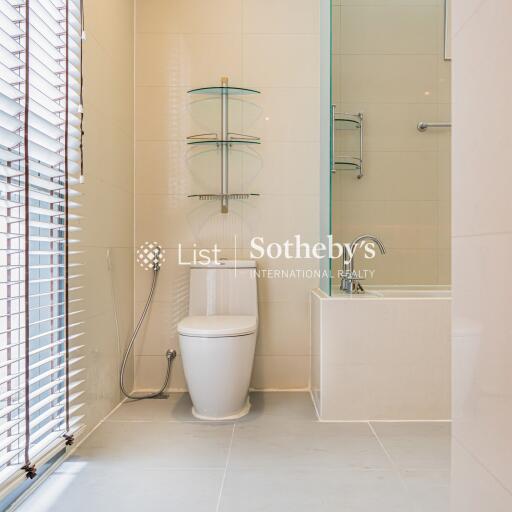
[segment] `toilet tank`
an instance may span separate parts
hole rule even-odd
[[[222,260],[217,263],[212,263],[208,265],[192,265],[190,273],[189,316],[213,315],[251,315],[258,316],[256,266],[256,262],[249,260]]]

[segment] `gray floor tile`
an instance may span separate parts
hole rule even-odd
[[[248,415],[241,419],[236,423],[249,423],[257,421],[264,421],[268,422],[275,421],[316,421],[316,416],[313,404],[309,393],[297,392],[273,392],[269,393],[261,392],[252,392],[250,396],[251,404],[251,410]]]
[[[450,470],[407,470],[402,472],[402,477],[414,505],[414,512],[449,512],[450,508]]]
[[[251,409],[248,415],[236,421],[242,423],[261,421],[287,421],[294,420],[315,421],[316,417],[309,393],[271,392],[273,393],[252,392],[250,397],[251,403]],[[159,399],[135,401],[126,401],[109,417],[107,421],[199,421],[191,413],[192,404],[188,393],[171,393],[168,399]]]
[[[102,465],[111,465],[127,467],[156,469],[161,468],[173,469],[178,468],[225,468],[228,451],[232,436],[233,425],[204,423],[127,422],[104,422],[80,447],[74,455],[74,459]]]
[[[403,484],[395,471],[372,471],[304,470],[257,469],[253,470],[228,471],[221,499],[220,512],[282,512],[288,510],[297,512],[411,512],[412,506],[404,490]]]
[[[196,421],[191,412],[192,405],[188,393],[171,393],[167,399],[151,399],[134,401],[129,399],[121,405],[108,419],[109,422],[118,421]]]
[[[215,512],[224,470],[140,470],[136,471],[115,469],[108,470],[93,468],[79,462],[70,462],[49,478],[18,510],[22,512],[98,512],[110,512],[116,510],[125,512],[158,511],[203,512]]]
[[[322,423],[316,421],[309,395],[305,393],[251,393],[252,409],[248,416],[234,423],[201,422],[192,418],[189,395],[181,393],[172,395],[169,399],[125,403],[82,444],[74,455],[49,478],[19,510],[23,512],[102,511],[121,510],[129,512],[149,511],[215,512],[222,487],[221,512],[271,512],[284,510],[326,512],[448,512],[450,441],[448,423],[372,423],[377,439],[367,423]],[[391,456],[395,464],[390,464],[386,452]]]
[[[450,469],[450,424],[441,422],[394,422],[371,423],[377,435],[397,466],[402,469]]]
[[[277,422],[274,423],[236,424],[235,431],[229,464],[229,468],[311,468],[334,469],[389,469],[390,465],[384,452],[366,423],[342,423],[334,424],[314,422]]]

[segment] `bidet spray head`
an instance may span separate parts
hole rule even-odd
[[[146,242],[141,245],[137,251],[137,261],[141,267],[145,270],[152,270],[155,272],[159,271],[162,265],[165,261],[165,252],[160,245],[156,242]]]

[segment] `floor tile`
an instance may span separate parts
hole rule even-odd
[[[221,500],[220,512],[250,512],[254,511],[277,512],[288,510],[295,512],[411,512],[411,506],[399,476],[394,471],[348,471],[312,469],[306,470],[257,469],[253,470],[228,471]]]
[[[449,512],[450,508],[450,470],[407,470],[400,473],[413,503],[415,512]]]
[[[167,399],[126,400],[106,421],[195,421],[196,419],[192,416],[191,411],[192,404],[188,393],[171,393]]]
[[[301,392],[252,392],[250,396],[251,404],[251,409],[248,415],[241,419],[236,423],[248,423],[258,421],[264,421],[268,422],[275,421],[316,421],[316,416],[313,404],[309,393]]]
[[[102,465],[157,469],[162,468],[172,469],[179,468],[225,468],[228,451],[232,436],[233,425],[204,423],[127,422],[104,422],[78,449],[73,459]]]
[[[18,510],[22,512],[75,512],[109,512],[120,509],[124,512],[159,511],[167,511],[215,512],[224,470],[148,470],[132,471],[128,469],[113,469],[109,470],[93,468],[82,462],[68,462],[46,481]]]
[[[372,426],[384,447],[395,463],[401,469],[450,469],[450,424],[442,422],[375,422]]]
[[[284,421],[297,420],[312,421],[317,420],[309,393],[297,392],[274,392],[270,393],[258,392],[252,392],[250,396],[251,404],[251,409],[248,415],[236,421],[242,423],[260,421]],[[124,403],[109,417],[107,421],[199,421],[191,414],[192,404],[188,393],[171,393],[168,399],[156,399],[133,401],[129,400]]]
[[[311,468],[334,469],[390,469],[387,457],[366,423],[359,423],[281,422],[283,423],[236,424],[229,464],[229,468]]]
[[[219,512],[268,512],[290,510],[297,512],[448,512],[450,445],[450,425],[442,423],[323,423],[316,420],[308,393],[258,393],[251,393],[252,408],[250,414],[235,422],[201,422],[192,417],[189,394],[174,393],[166,400],[149,400],[123,404],[107,421],[100,425],[78,449],[20,508],[21,512],[102,511],[120,510],[131,512],[169,510],[188,512],[216,512],[219,495],[222,490]]]

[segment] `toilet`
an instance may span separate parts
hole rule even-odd
[[[192,413],[196,418],[204,420],[229,420],[239,418],[247,414],[251,408],[248,393],[253,364],[258,325],[257,285],[255,272],[256,266],[255,261],[222,260],[206,265],[191,265],[190,277],[189,315],[178,323],[178,331],[184,372],[193,406]]]

